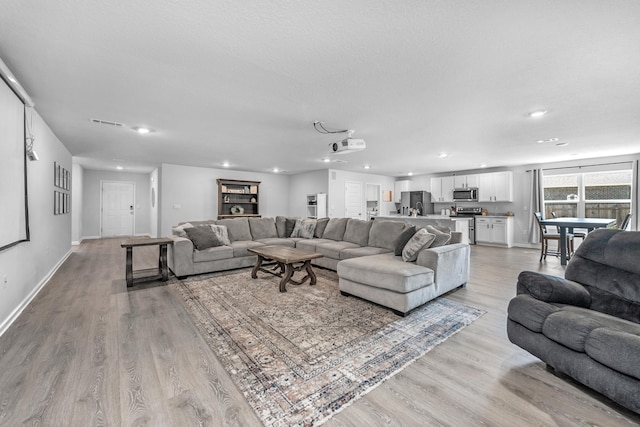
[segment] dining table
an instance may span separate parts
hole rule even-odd
[[[561,265],[566,265],[568,261],[567,250],[567,234],[572,233],[574,228],[587,229],[589,232],[597,228],[606,228],[614,226],[616,223],[616,219],[604,218],[587,218],[566,217],[562,218],[553,218],[541,220],[540,223],[544,226],[555,226],[558,228],[560,236],[559,240],[561,261]]]

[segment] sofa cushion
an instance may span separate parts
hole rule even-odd
[[[317,221],[316,226],[314,232],[314,237],[318,238],[322,238],[324,232],[329,220],[329,218],[318,218]]]
[[[369,234],[373,221],[367,221],[353,218],[349,218],[347,223],[343,237],[343,240],[352,243],[354,243],[360,246],[368,246]]]
[[[226,226],[222,225],[210,224],[209,226],[213,232],[223,245],[230,245],[230,240],[228,234],[228,230]]]
[[[640,379],[640,325],[632,324],[625,330],[621,330],[603,327],[593,330],[587,338],[585,345],[585,351],[590,357],[606,366],[630,376]]]
[[[285,231],[286,217],[282,216],[276,216],[275,220],[277,232],[277,236],[281,238],[285,237]]]
[[[229,237],[231,242],[238,241],[251,241],[252,237],[247,216],[240,218],[232,218],[217,220],[215,224],[227,226]]]
[[[423,248],[427,248],[433,243],[436,238],[434,234],[428,232],[426,229],[422,228],[415,233],[407,243],[403,249],[402,253],[402,257],[403,261],[408,262],[416,261],[419,251],[423,249]]]
[[[435,240],[431,243],[430,247],[437,247],[446,245],[451,239],[451,235],[450,230],[447,228],[436,227],[431,225],[427,225],[426,230],[430,233],[435,235]],[[447,233],[443,230],[449,230]]]
[[[415,226],[412,225],[405,228],[397,238],[394,243],[394,256],[401,256],[404,248],[408,242],[413,236],[417,230]]]
[[[316,219],[300,219],[296,221],[296,222],[293,230],[290,237],[298,237],[308,239],[312,239],[314,236],[314,232],[316,225]]]
[[[264,244],[260,242],[254,241],[234,241],[230,244],[233,250],[233,256],[238,257],[256,255],[246,250],[249,248],[259,246],[263,246]]]
[[[379,220],[376,219],[371,226],[369,234],[368,246],[383,248],[393,251],[395,250],[395,243],[398,238],[406,226],[404,222]]]
[[[219,239],[209,227],[193,227],[184,229],[188,237],[193,243],[194,247],[198,250],[202,250],[223,245],[222,241]]]
[[[564,306],[557,312],[550,314],[544,322],[542,332],[546,337],[575,351],[585,352],[585,344],[591,333],[598,328],[607,328],[622,331],[633,331],[640,334],[640,325],[626,320],[615,317],[596,311],[585,308],[572,306]]]
[[[364,283],[370,286],[386,289],[396,292],[403,293],[407,293],[423,287],[433,285],[434,278],[434,274],[433,270],[411,263],[403,262],[401,258],[389,253],[348,259],[338,262],[337,271],[340,278],[344,278],[357,283]]]
[[[332,241],[334,242],[317,245],[315,251],[322,254],[327,257],[335,259],[340,259],[340,253],[343,249],[354,248],[358,248],[358,245],[350,242],[338,241]]]
[[[315,252],[317,246],[326,243],[333,243],[336,242],[330,239],[317,238],[312,239],[299,239],[296,243],[296,248],[298,248]]]
[[[216,261],[218,260],[232,258],[233,256],[233,248],[229,246],[219,246],[206,249],[201,251],[195,250],[193,254],[193,262],[199,262]]]
[[[365,256],[374,255],[385,253],[391,253],[388,249],[370,246],[365,247],[351,248],[343,249],[340,253],[340,259],[348,259],[352,258]]]
[[[273,238],[268,238],[256,240],[254,241],[262,243],[266,245],[278,245],[290,247],[295,247],[296,245],[295,240],[291,238],[282,238],[277,237]]]
[[[339,241],[343,240],[348,218],[330,218],[325,229],[322,237],[326,239],[330,239],[335,241]]]
[[[278,237],[277,229],[274,218],[259,218],[250,217],[248,220],[251,234],[253,240],[256,240],[268,238],[274,238]]]

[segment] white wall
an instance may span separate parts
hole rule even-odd
[[[290,176],[289,205],[289,215],[296,217],[305,217],[307,214],[306,204],[307,200],[306,196],[311,194],[322,193],[328,194],[328,170],[318,170],[313,172],[302,173]]]
[[[363,219],[366,219],[366,184],[379,184],[381,187],[381,194],[385,191],[394,191],[394,186],[395,178],[379,175],[342,171],[330,169],[328,172],[329,178],[328,205],[329,217],[343,217],[345,214],[345,183],[348,181],[361,182],[363,191],[362,201],[363,211]],[[391,211],[395,211],[395,204],[392,202],[380,202],[380,214],[386,214]]]
[[[0,252],[0,334],[2,334],[51,275],[70,253],[71,245],[72,214],[53,215],[53,167],[54,161],[72,172],[72,159],[70,154],[37,113],[33,113],[33,132],[35,136],[34,147],[38,154],[40,160],[27,163],[28,182],[28,200],[30,235],[30,240]],[[8,278],[5,286],[4,277]]]
[[[140,173],[131,173],[115,171],[94,170],[84,169],[84,175],[82,192],[83,206],[83,221],[82,226],[83,234],[83,238],[99,238],[101,235],[101,226],[100,222],[101,214],[101,181],[124,182],[131,182],[135,183],[135,212],[134,235],[151,235],[150,213],[151,209],[150,204],[150,174]]]
[[[221,169],[195,167],[167,164],[163,164],[159,170],[160,194],[160,209],[159,213],[160,235],[166,236],[171,235],[171,227],[181,222],[196,220],[216,219],[218,207],[216,179],[229,179],[255,181],[260,181],[259,206],[261,217],[274,217],[278,215],[289,215],[289,176],[274,174],[236,171]]]

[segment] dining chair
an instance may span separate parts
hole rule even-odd
[[[632,218],[632,213],[628,213],[625,217],[620,227],[621,230],[626,230],[630,222],[631,216]]]
[[[574,229],[574,230],[572,233],[574,237],[575,238],[579,238],[583,240],[585,239],[588,233],[588,231],[576,231],[576,229]],[[555,211],[552,211],[551,214],[553,218],[557,218],[557,215]]]
[[[541,235],[541,249],[540,262],[548,255],[560,256],[560,234],[556,232],[549,232],[545,226],[539,222],[543,220],[541,212],[535,212],[534,216],[539,227]],[[567,258],[568,260],[573,252],[573,241],[574,237],[573,234],[567,233],[566,238]],[[549,251],[549,241],[555,241],[557,244],[557,251]]]

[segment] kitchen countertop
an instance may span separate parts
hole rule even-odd
[[[398,215],[378,215],[377,218],[402,219],[435,219],[445,220],[460,221],[468,221],[472,219],[472,217],[466,216],[452,216],[431,214],[423,216],[418,216],[416,217],[404,215]]]

